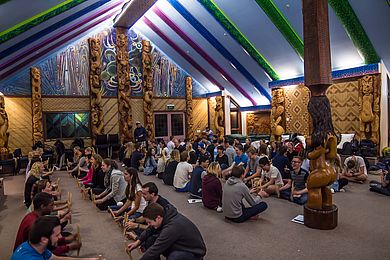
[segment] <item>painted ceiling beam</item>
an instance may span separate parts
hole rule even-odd
[[[258,82],[240,62],[220,43],[201,23],[182,5],[176,0],[167,0],[177,12],[181,14],[205,39],[219,52],[236,67],[239,72],[263,95],[270,101],[272,100],[270,93]]]
[[[379,62],[380,58],[366,33],[357,16],[348,1],[349,0],[328,0],[329,5],[331,6],[340,20],[347,33],[351,39],[356,48],[360,52],[364,59],[366,64],[376,63]]]
[[[222,74],[228,81],[248,99],[255,105],[257,104],[253,98],[230,76],[228,72],[224,70],[221,66],[196,43],[175,23],[170,19],[168,17],[162,10],[155,6],[152,10],[153,10],[155,14],[159,17],[188,44],[202,57],[212,66]]]
[[[162,31],[151,21],[145,16],[142,16],[142,21],[155,33],[162,39],[177,52],[185,59],[196,69],[201,73],[212,83],[218,87],[222,90],[224,89],[214,77],[213,77],[199,64],[190,56],[182,49]]]
[[[4,31],[0,32],[0,44],[1,44],[15,37],[47,20],[56,16],[82,3],[87,0],[67,0],[38,14],[12,27]]]
[[[277,7],[272,0],[256,0],[256,2],[262,9],[269,18],[282,34],[302,60],[303,60],[304,56],[304,45],[303,41],[290,24],[281,12]]]
[[[275,71],[269,63],[263,56],[245,36],[237,27],[218,6],[211,0],[197,0],[222,26],[249,54],[259,65],[273,80],[278,80],[280,77]]]
[[[114,23],[114,27],[130,28],[131,27],[135,24],[135,22],[139,20],[147,11],[149,9],[158,1],[156,0],[131,0],[124,4],[122,12],[116,17]]]

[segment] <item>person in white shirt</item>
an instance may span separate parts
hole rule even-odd
[[[259,167],[262,169],[260,181],[260,186],[256,189],[260,191],[259,192],[258,194],[262,197],[268,197],[272,194],[276,194],[279,198],[280,197],[279,190],[283,185],[283,181],[282,176],[278,169],[274,166],[270,165],[270,160],[266,157],[262,157],[259,161]]]
[[[344,164],[344,169],[342,174],[342,178],[344,178],[350,181],[360,183],[364,183],[367,179],[368,176],[366,166],[363,158],[359,156],[354,155],[345,159]]]
[[[174,136],[170,136],[170,140],[167,144],[168,154],[169,157],[171,153],[175,147],[174,138]]]
[[[193,166],[192,165],[188,163],[188,160],[189,156],[187,151],[183,151],[180,155],[180,162],[177,166],[174,177],[173,186],[174,186],[176,191],[181,192],[187,192],[189,191],[190,183],[190,177],[193,170]]]

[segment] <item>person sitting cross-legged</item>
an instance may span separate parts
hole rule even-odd
[[[174,177],[173,182],[173,187],[174,185],[176,191],[179,192],[187,192],[189,191],[190,183],[190,177],[193,170],[193,166],[192,165],[188,163],[189,156],[187,151],[185,151],[180,154],[180,162],[177,166]]]
[[[206,253],[206,246],[199,230],[188,218],[177,212],[176,208],[171,205],[167,205],[165,209],[160,205],[156,203],[150,203],[145,209],[143,213],[143,217],[150,227],[154,228],[160,232],[156,240],[152,246],[147,249],[141,259],[160,259],[160,255],[164,255],[168,260],[201,260]],[[128,245],[128,250],[132,250],[138,247],[141,243],[140,241],[149,236],[149,232],[143,232],[140,237],[140,239]]]
[[[261,197],[257,195],[255,189],[249,190],[249,188],[244,184],[243,180],[245,176],[245,173],[243,168],[239,166],[234,166],[231,172],[231,176],[226,182],[223,187],[222,206],[225,218],[234,222],[239,223],[243,222],[251,218],[256,217],[260,213],[267,209],[267,204],[261,201]],[[243,203],[244,198],[250,205],[250,207],[246,208]]]
[[[259,161],[259,166],[262,170],[260,181],[260,186],[256,188],[259,190],[259,195],[263,197],[267,197],[271,195],[272,194],[276,194],[279,198],[279,192],[280,188],[284,185],[281,173],[279,171],[275,166],[271,165],[269,159],[266,157],[262,157]]]
[[[16,248],[10,259],[11,260],[35,260],[39,259],[52,260],[73,260],[77,259],[92,260],[98,260],[101,258],[83,258],[63,257],[57,256],[50,251],[50,249],[55,248],[57,244],[61,239],[61,226],[59,221],[57,217],[53,216],[43,216],[38,218],[36,222],[32,226],[28,236],[28,241],[26,241]]]
[[[215,209],[219,212],[222,212],[222,187],[221,182],[217,176],[221,176],[221,168],[218,162],[212,162],[207,169],[207,174],[203,177],[202,182],[202,201],[205,207],[211,209]]]
[[[200,163],[196,166],[192,172],[191,176],[189,192],[190,192],[190,198],[202,198],[202,180],[206,174],[206,171],[209,165],[209,157],[201,155],[200,156],[198,162]]]
[[[353,156],[346,158],[344,162],[344,170],[342,176],[342,178],[344,178],[350,181],[360,183],[364,183],[367,179],[368,176],[366,166],[363,158],[359,156],[353,155]]]
[[[370,191],[376,192],[382,194],[389,196],[390,196],[390,173],[384,170],[382,172],[381,178],[381,182],[373,181],[370,182]]]
[[[306,187],[306,184],[309,173],[301,167],[303,161],[301,157],[295,155],[292,160],[292,167],[293,169],[290,173],[290,178],[287,184],[280,188],[280,193],[282,198],[292,199],[293,202],[300,205],[304,205],[307,201],[307,195],[308,191]],[[290,187],[292,188],[288,188],[288,184]]]

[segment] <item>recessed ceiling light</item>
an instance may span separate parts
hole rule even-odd
[[[237,70],[237,68],[233,65],[235,64],[230,63],[230,64],[233,68]]]
[[[227,80],[227,79],[222,73],[221,76],[226,82]]]
[[[246,51],[244,47],[241,47],[244,52],[249,56],[250,56],[248,52]]]
[[[225,36],[227,36],[227,33],[225,32],[222,34]]]

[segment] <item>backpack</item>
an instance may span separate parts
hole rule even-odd
[[[341,148],[340,154],[345,155],[351,155],[353,154],[353,150],[352,143],[350,142],[345,142],[343,145],[342,150]]]

